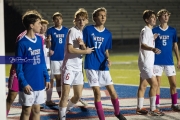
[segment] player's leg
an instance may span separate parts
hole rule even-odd
[[[31,110],[32,106],[22,106],[22,110],[20,118],[20,120],[29,120],[31,112]]]
[[[156,65],[155,64],[153,69],[154,69],[155,76],[156,74],[156,79],[158,83],[156,94],[156,108],[160,110],[160,91],[161,81],[161,77],[164,70],[164,66]]]
[[[169,82],[170,86],[170,91],[172,102],[172,106],[171,107],[173,111],[180,111],[180,107],[177,103],[178,96],[177,96],[176,81],[176,73],[174,65],[168,65],[170,66],[165,66],[165,72],[168,77]]]
[[[22,110],[20,118],[20,120],[29,120],[30,118],[30,114],[32,119],[33,116],[31,114],[31,110],[32,106],[34,103],[35,98],[34,94],[35,93],[31,91],[31,94],[28,94],[28,95],[21,91],[19,93],[19,102],[22,106]],[[43,100],[42,103],[44,102],[44,97],[41,99]],[[44,94],[45,93],[41,94],[44,95]]]
[[[34,120],[40,120],[40,105],[36,104],[35,103],[32,107],[31,113],[32,115],[31,119]]]
[[[74,75],[72,71],[68,70],[63,70],[62,73],[62,84],[61,82],[62,86],[62,94],[61,99],[59,105],[59,116],[60,120],[65,120],[66,118],[67,105],[68,97],[69,99],[70,85],[71,85],[73,80],[74,80]]]
[[[172,103],[171,107],[173,111],[180,111],[180,107],[177,103],[178,98],[177,94],[176,85],[176,76],[168,76],[168,78],[170,86],[170,91]]]
[[[49,106],[53,106],[58,105],[56,103],[51,100],[52,96],[53,89],[54,85],[54,78],[53,80],[51,76],[50,82],[51,84],[51,88],[50,89],[46,91],[47,100],[46,101],[46,105]]]
[[[61,96],[61,70],[60,70],[62,63],[62,61],[51,61],[51,71],[55,78],[56,82],[56,90],[59,96],[60,99]]]
[[[6,105],[7,113],[6,111],[7,115],[6,113],[7,116],[10,110],[10,108],[16,97],[18,93],[19,92],[14,91],[9,89],[8,95],[6,101]]]
[[[67,103],[69,95],[70,89],[70,85],[68,84],[63,84],[62,87],[62,95],[59,105],[59,116],[60,120],[65,120],[66,118]]]
[[[118,96],[115,89],[114,88],[114,87],[111,76],[109,71],[99,71],[99,82],[101,86],[106,86],[106,88],[108,91],[111,97],[111,101],[113,105],[114,109],[114,113],[117,118],[121,120],[126,120],[126,119],[120,112],[120,107],[119,103],[120,105],[118,98]]]
[[[95,107],[97,111],[98,116],[100,120],[105,120],[104,111],[102,107],[101,99],[101,95],[100,90],[98,78],[98,71],[93,70],[89,70],[87,69],[85,70],[88,81],[89,84],[93,91],[94,95],[94,101]]]
[[[156,76],[157,82],[158,84],[156,94],[156,108],[159,109],[160,109],[160,90],[161,80],[161,76]]]
[[[83,85],[73,85],[74,96],[69,100],[67,107],[67,111],[71,111],[71,110],[74,106],[79,100],[81,98],[82,94]]]
[[[81,97],[79,100],[79,102],[81,102],[84,106],[85,107],[89,106],[88,105],[88,103],[84,100],[85,99]],[[82,90],[81,93],[83,90],[82,88]]]
[[[44,96],[45,98],[44,90],[40,90],[38,91],[34,91],[32,92],[34,96],[34,101],[32,107],[30,116],[30,120],[40,120],[40,104],[43,104],[45,101]]]
[[[61,74],[57,75],[53,75],[55,76],[56,84],[56,90],[58,94],[59,98],[61,98]]]
[[[74,76],[74,80],[73,80],[71,85],[73,85],[73,89],[74,93],[73,97],[69,100],[67,107],[67,111],[70,111],[79,100],[80,98],[81,100],[83,86],[84,82],[84,78],[82,72],[80,71],[75,71],[77,72],[73,71]]]
[[[8,115],[10,108],[16,97],[19,91],[19,85],[17,77],[15,71],[12,71],[12,73],[9,77],[8,82],[8,86],[9,90],[8,95],[6,101],[7,113],[6,111],[7,114],[5,115]]]
[[[137,93],[137,106],[136,113],[139,114],[147,114],[148,112],[144,107],[143,109],[144,95],[144,94],[146,90],[148,83],[145,78],[144,80],[142,77],[140,77],[140,81]]]
[[[150,87],[149,93],[150,103],[150,114],[153,116],[162,116],[165,114],[157,109],[156,108],[156,103],[155,105],[156,101],[156,93],[158,84],[156,78],[154,74],[152,77],[153,78],[148,78],[147,81],[149,83]]]

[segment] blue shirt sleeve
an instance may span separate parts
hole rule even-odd
[[[20,63],[15,65],[16,72],[18,79],[18,80],[20,84],[20,86],[24,87],[23,88],[28,85],[28,84],[24,76],[23,67],[23,63]],[[23,48],[23,44],[22,46],[19,42],[17,43],[16,54],[15,52],[16,57],[23,57],[24,49]]]

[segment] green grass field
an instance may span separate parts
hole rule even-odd
[[[121,84],[125,84],[138,85],[139,83],[139,71],[137,63],[138,55],[139,54],[135,53],[133,54],[125,54],[127,55],[119,54],[111,54],[110,59],[112,63],[112,66],[110,67],[110,71],[112,78],[114,82],[114,83]],[[161,86],[168,87],[169,85],[167,77],[163,73]],[[180,82],[178,82],[180,79],[180,75],[179,77],[180,71],[180,70],[176,70],[177,74],[176,76],[177,84],[178,89],[180,86]],[[6,65],[6,76],[10,75],[9,74],[10,66],[12,65]],[[177,63],[175,58],[174,57],[175,63],[175,64]]]

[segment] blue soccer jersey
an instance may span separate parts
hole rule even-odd
[[[161,53],[159,54],[155,54],[155,60],[154,64],[157,65],[174,65],[172,51],[173,47],[173,43],[176,42],[178,42],[178,39],[177,34],[175,28],[168,26],[169,27],[165,30],[163,30],[160,26],[156,26],[158,27],[153,28],[153,34],[157,33],[158,34],[160,35],[156,38],[155,43],[155,47],[161,50]]]
[[[17,43],[16,50],[16,57],[21,58],[21,62],[20,59],[16,59],[18,60],[16,66],[16,71],[19,82],[19,87],[20,91],[23,91],[23,88],[29,84],[34,91],[42,90],[45,88],[44,77],[46,80],[46,82],[49,82],[49,76],[47,72],[46,64],[45,63],[43,50],[42,43],[42,39],[40,36],[36,35],[35,34],[35,39],[33,40],[26,36],[22,37]],[[19,63],[20,62],[22,63]]]
[[[85,27],[83,31],[83,37],[84,43],[85,43],[87,47],[92,48],[90,47],[94,47],[94,51],[90,54],[86,54],[85,59],[85,63],[84,67],[85,69],[102,70],[109,70],[108,66],[107,65],[107,59],[105,53],[105,51],[112,48],[112,35],[110,31],[105,28],[104,29],[103,31],[100,31],[95,28],[94,25],[90,25],[90,26]]]
[[[54,54],[49,58],[53,61],[60,61],[64,59],[64,51],[66,36],[68,32],[68,28],[62,26],[61,29],[58,29],[54,27],[50,27],[47,31],[47,36],[51,35],[51,50],[55,51],[54,52]]]

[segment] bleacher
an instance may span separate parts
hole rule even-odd
[[[132,39],[137,39],[139,36],[140,31],[145,24],[142,18],[142,14],[145,9],[151,9],[155,11],[156,12],[161,9],[164,8],[168,9],[171,13],[172,13],[170,18],[169,25],[170,25],[176,28],[178,32],[178,37],[180,37],[180,13],[179,15],[180,7],[180,0],[126,0],[6,0],[4,1],[9,3],[8,4],[13,6],[17,8],[19,12],[23,14],[26,10],[31,9],[35,9],[41,13],[43,17],[49,21],[51,26],[52,25],[53,25],[52,21],[52,17],[53,13],[58,11],[62,13],[64,21],[63,20],[63,25],[67,27],[72,27],[73,25],[72,21],[73,21],[74,12],[79,8],[84,8],[88,11],[89,15],[89,23],[91,24],[93,23],[91,19],[91,14],[93,10],[99,7],[104,7],[108,10],[108,15],[107,19],[106,26],[112,32],[114,40],[119,39],[117,40]],[[158,26],[158,21],[157,24]]]

